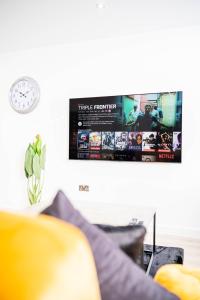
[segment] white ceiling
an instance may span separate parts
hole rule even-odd
[[[102,38],[109,38],[121,36],[132,35],[148,31],[196,25],[200,25],[200,0],[102,0],[105,4],[105,8],[97,10],[96,5],[101,0],[0,0],[0,52],[13,51],[50,45]]]

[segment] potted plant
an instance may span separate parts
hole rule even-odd
[[[37,134],[33,143],[29,145],[26,151],[25,158],[25,163],[24,168],[26,177],[28,181],[27,184],[27,189],[29,201],[31,205],[35,204],[39,202],[41,198],[44,181],[45,160],[46,156],[46,145],[42,145],[42,141],[40,136],[38,135]]]

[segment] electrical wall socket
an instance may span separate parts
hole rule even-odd
[[[89,185],[79,185],[79,191],[89,192]]]

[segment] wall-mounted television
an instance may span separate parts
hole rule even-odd
[[[166,92],[113,96],[82,98],[74,98],[69,101],[70,120],[69,141],[69,159],[96,160],[130,161],[151,162],[181,162],[182,140],[182,91]]]

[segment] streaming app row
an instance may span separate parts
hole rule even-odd
[[[79,130],[77,137],[77,147],[78,151],[98,151],[102,150],[113,151],[130,151],[141,152],[145,151],[152,152],[175,152],[181,150],[181,132],[134,132],[118,131],[114,132],[110,131],[104,132],[98,132],[83,130]]]

